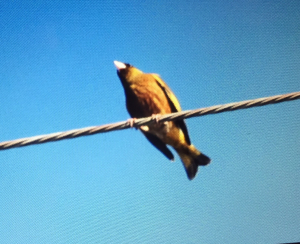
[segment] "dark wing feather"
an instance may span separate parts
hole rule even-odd
[[[161,88],[166,96],[170,106],[173,113],[181,111],[181,108],[178,100],[171,90],[161,78],[156,74],[152,74],[152,75],[155,79],[157,82],[157,83]],[[185,139],[188,145],[191,145],[191,143],[186,125],[185,121],[183,120],[179,120],[175,121],[175,123],[182,131],[184,133]]]
[[[151,144],[164,154],[168,159],[173,161],[174,160],[174,156],[171,151],[167,148],[166,144],[162,142],[159,138],[152,134],[147,132],[145,132],[141,130],[142,132]]]

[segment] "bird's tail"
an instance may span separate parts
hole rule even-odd
[[[208,165],[211,161],[209,157],[197,150],[193,145],[188,145],[190,146],[182,146],[178,148],[175,148],[181,159],[185,168],[188,177],[191,181],[194,178],[197,172],[198,168],[198,166],[203,166]]]

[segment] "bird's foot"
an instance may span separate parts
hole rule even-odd
[[[131,118],[127,120],[127,122],[130,126],[131,128],[135,127],[136,129],[138,128],[134,126],[135,122],[136,122],[136,118]]]
[[[152,120],[155,120],[156,123],[153,126],[157,129],[161,129],[164,133],[168,133],[170,129],[170,122],[166,121],[162,122],[160,121],[161,117],[161,114],[152,114]]]
[[[152,114],[151,118],[152,116],[152,120],[155,120],[157,124],[158,123],[159,123],[161,116],[160,114]]]

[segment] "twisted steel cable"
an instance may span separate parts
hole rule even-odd
[[[287,94],[279,95],[268,97],[231,103],[192,110],[188,110],[159,116],[159,121],[163,122],[166,121],[176,120],[219,113],[223,112],[249,108],[259,106],[261,106],[299,99],[300,99],[300,92],[295,92]],[[126,129],[131,127],[129,121],[124,121],[111,124],[104,125],[98,126],[94,126],[71,130],[67,131],[48,134],[18,139],[10,141],[0,142],[0,150],[4,150],[12,148],[21,147],[35,144],[39,144],[48,142],[74,138],[82,136],[90,135],[112,131]],[[156,119],[152,117],[147,117],[134,120],[133,126],[138,127],[144,125],[148,125],[152,123],[155,123]]]

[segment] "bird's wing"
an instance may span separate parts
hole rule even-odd
[[[155,79],[158,84],[164,92],[166,96],[171,107],[171,111],[173,112],[177,112],[181,111],[181,108],[179,102],[176,97],[171,90],[167,85],[160,77],[158,74],[152,74],[152,75]]]
[[[181,111],[181,108],[178,100],[171,90],[167,85],[160,77],[160,76],[156,74],[152,74],[152,75],[155,79],[157,83],[161,88],[166,96],[170,106],[173,113]],[[182,131],[184,134],[187,144],[191,144],[190,138],[189,137],[187,128],[185,123],[184,120],[179,120],[175,121],[175,123]]]
[[[174,156],[171,151],[167,148],[166,144],[161,141],[158,137],[152,134],[141,130],[142,132],[151,144],[154,146],[165,155],[168,159],[173,161],[174,160]]]

